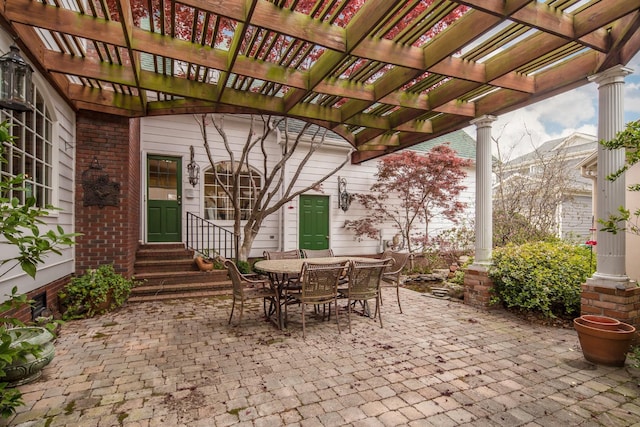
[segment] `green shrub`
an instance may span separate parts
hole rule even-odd
[[[469,257],[455,272],[453,278],[450,279],[449,282],[462,286],[464,286],[464,278],[466,270],[469,266],[473,263],[474,259],[473,257]]]
[[[240,260],[238,260],[237,265],[239,271],[243,274],[248,274],[252,272],[252,269],[250,263],[246,261]],[[223,264],[223,268],[225,268],[224,266]]]
[[[412,261],[407,263],[405,269],[411,273],[416,274],[432,273],[436,269],[445,267],[445,263],[442,258],[438,249],[434,247],[424,247],[420,255],[416,255]]]
[[[581,284],[594,272],[590,249],[561,242],[535,242],[518,246],[510,245],[493,250],[493,264],[489,272],[490,276],[494,283],[494,302],[502,302],[506,307],[539,312],[549,318],[571,315],[580,311]]]
[[[64,308],[63,319],[88,318],[114,309],[122,305],[128,297],[132,287],[136,285],[136,281],[128,279],[114,271],[113,265],[100,265],[96,270],[89,270],[81,276],[73,278],[67,286],[58,294]]]

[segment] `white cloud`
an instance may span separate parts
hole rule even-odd
[[[492,138],[500,144],[500,156],[504,159],[512,159],[532,151],[546,141],[564,137],[576,132],[597,136],[598,108],[598,89],[596,83],[588,83],[583,86],[510,113],[502,115],[493,123],[492,132]],[[632,69],[633,73],[625,78],[625,97],[624,101],[625,121],[636,120],[640,119],[640,53],[629,62],[628,67]],[[475,139],[476,133],[475,126],[470,126],[464,130]],[[494,155],[499,154],[494,141],[493,148]]]
[[[625,84],[625,91],[624,108],[627,115],[632,114],[630,115],[636,116],[629,119],[639,119],[638,115],[640,114],[640,77],[637,73],[629,77],[632,79],[637,76],[638,80],[629,82]]]
[[[532,151],[547,141],[563,137],[578,132],[596,135],[597,129],[597,113],[594,103],[594,98],[589,89],[582,90],[578,89],[540,102],[524,108],[499,116],[492,128],[492,136],[494,140],[493,153],[505,160],[512,159]],[[475,137],[476,133],[474,126],[466,129],[469,134]]]
[[[563,94],[555,96],[546,100],[533,105],[531,108],[539,112],[540,118],[544,123],[553,123],[563,127],[576,127],[587,121],[593,120],[597,118],[597,112],[593,102],[597,99],[597,90],[594,84],[587,84],[587,85]]]

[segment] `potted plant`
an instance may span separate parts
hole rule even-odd
[[[634,326],[621,322],[616,319],[603,316],[592,316],[586,315],[574,319],[574,327],[577,331],[579,340],[585,359],[594,363],[612,366],[623,366],[630,348],[636,330]]]
[[[23,192],[24,175],[12,176],[3,176],[0,180],[0,247],[9,245],[10,249],[2,249],[3,257],[0,261],[0,266],[5,267],[2,277],[18,266],[31,277],[35,277],[38,264],[43,263],[46,255],[50,253],[60,254],[59,247],[72,245],[75,234],[67,234],[59,227],[42,234],[38,227],[45,224],[42,219],[53,207],[47,206],[46,209],[38,207],[34,197],[26,197],[23,203],[16,197],[16,192]],[[0,416],[5,417],[11,416],[22,403],[20,390],[8,387],[37,378],[41,369],[50,362],[54,355],[53,336],[49,330],[55,328],[56,324],[47,324],[48,328],[36,327],[25,327],[17,318],[0,315]],[[7,300],[0,304],[0,313],[4,313],[29,303],[25,295],[19,295],[15,286]],[[3,121],[0,125],[0,162],[5,163],[5,144],[14,143],[9,130],[10,125]]]
[[[202,255],[196,255],[195,260],[197,266],[200,271],[225,270],[223,263],[217,260],[217,254],[215,251],[208,249],[202,249]]]
[[[64,320],[92,317],[97,314],[101,314],[121,306],[126,300],[131,292],[131,288],[137,285],[137,281],[125,277],[115,272],[111,264],[100,265],[97,269],[87,270],[83,275],[73,278],[58,295],[63,307],[63,316]]]
[[[55,337],[47,328],[35,326],[22,326],[8,329],[8,333],[11,338],[10,347],[17,349],[22,348],[24,344],[28,345],[33,351],[25,351],[23,355],[15,360],[10,364],[6,365],[4,369],[4,379],[10,387],[13,387],[31,382],[40,377],[43,368],[50,363],[55,354],[53,342]]]
[[[210,271],[214,269],[214,261],[208,258],[204,258],[206,257],[199,255],[195,257],[195,261],[197,266],[200,271]]]

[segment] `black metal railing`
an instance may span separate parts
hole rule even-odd
[[[209,221],[190,212],[187,212],[187,247],[204,256],[212,258],[218,255],[231,259],[237,260],[238,250],[240,239],[234,232],[225,228],[216,225]]]

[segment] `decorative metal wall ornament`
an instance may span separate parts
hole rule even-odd
[[[17,45],[10,45],[10,51],[0,58],[0,107],[11,110],[22,112],[32,110],[31,100],[32,96],[32,77],[33,69],[20,55]]]
[[[347,192],[347,182],[346,178],[342,177],[338,177],[338,191],[339,195],[338,200],[338,206],[345,212],[348,210],[352,199],[352,195]]]
[[[187,166],[188,173],[189,177],[189,183],[194,187],[198,184],[199,178],[200,169],[199,165],[195,162],[194,157],[194,147],[190,145],[190,162]]]
[[[84,192],[84,199],[83,197],[84,206],[93,206],[98,205],[101,209],[105,206],[118,206],[119,202],[120,184],[116,182],[110,182],[108,174],[102,172],[103,167],[95,156],[88,169],[83,172],[82,177],[82,184]]]

